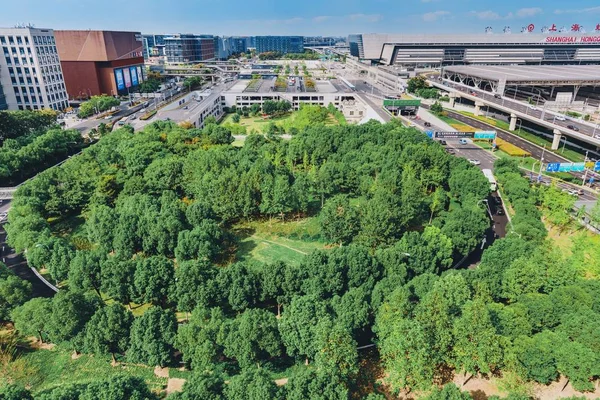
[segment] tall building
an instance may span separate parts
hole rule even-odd
[[[142,35],[138,32],[103,31],[79,30],[55,30],[56,44],[64,73],[67,90],[70,98],[86,98],[93,95],[105,94],[109,95],[126,94],[134,87],[138,86],[144,79],[144,67]]]
[[[303,42],[304,47],[333,47],[336,43],[338,41],[337,38],[331,37],[324,37],[320,36],[308,37],[305,36]]]
[[[274,51],[282,53],[304,53],[303,36],[255,36],[257,54],[260,53]]]
[[[0,47],[2,47],[4,57],[0,57],[0,109],[17,110],[51,108],[58,111],[68,107],[68,98],[53,30],[27,27],[20,27],[16,28],[0,28]]]
[[[234,54],[245,53],[249,49],[247,48],[252,47],[250,42],[249,37],[244,37],[234,36],[229,38],[230,40],[230,45],[231,53]]]
[[[211,60],[216,57],[215,38],[211,35],[178,34],[165,37],[165,53],[168,62],[175,63],[197,62]]]
[[[142,34],[143,39],[144,59],[146,60],[150,57],[156,57],[165,55],[165,43],[164,39],[167,35]]]
[[[352,56],[360,58],[364,58],[364,50],[362,40],[362,35],[360,34],[352,34],[348,36],[348,42],[350,53]]]

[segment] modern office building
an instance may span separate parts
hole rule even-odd
[[[443,65],[481,64],[507,65],[576,64],[600,64],[600,33],[586,34],[578,32],[564,33],[547,33],[495,34],[406,35],[392,34],[371,34],[349,35],[349,43],[351,55],[375,64],[426,67],[433,67]]]
[[[0,109],[17,110],[50,108],[58,111],[68,107],[68,100],[66,88],[55,38],[55,32],[50,29],[41,29],[29,27],[18,27],[14,28],[0,28],[0,46],[3,52],[3,57],[0,57]]]
[[[338,42],[338,38],[330,37],[315,36],[311,37],[305,36],[303,39],[303,47],[333,47]]]
[[[247,52],[248,48],[251,47],[251,42],[250,37],[231,36],[233,37],[228,38],[230,39],[230,46],[231,54],[238,54]]]
[[[105,94],[109,95],[126,94],[134,87],[138,86],[144,79],[144,65],[142,35],[138,32],[75,30],[55,30],[57,47],[65,77],[65,81],[69,97],[73,99],[81,99],[96,95]]]
[[[303,42],[304,40],[302,36],[255,36],[256,48],[257,53],[271,52],[290,53],[303,53],[304,49]]]
[[[146,60],[151,57],[157,57],[165,55],[165,43],[164,39],[167,35],[142,34],[143,39],[144,59]]]
[[[184,63],[211,60],[216,58],[215,38],[211,35],[178,34],[165,37],[165,54],[169,63]]]

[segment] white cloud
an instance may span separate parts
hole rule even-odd
[[[383,16],[379,14],[352,14],[347,16],[350,20],[355,21],[364,21],[373,23],[374,22],[378,22],[382,20]]]
[[[422,19],[427,22],[432,22],[438,20],[439,18],[450,14],[450,12],[448,11],[436,11],[423,14]]]
[[[516,13],[516,16],[521,18],[526,17],[531,17],[536,15],[542,13],[542,9],[538,7],[534,7],[530,8],[523,8],[519,9]]]
[[[329,16],[317,16],[312,19],[313,22],[318,23],[324,22],[332,18]]]
[[[495,12],[490,10],[485,10],[487,11],[471,11],[469,14],[474,16],[479,19],[484,20],[497,20],[502,19],[502,16]]]
[[[572,14],[593,13],[600,13],[600,6],[596,6],[598,7],[594,7],[579,9],[558,9],[553,12],[556,14]]]

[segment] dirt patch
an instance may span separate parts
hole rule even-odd
[[[158,377],[165,378],[169,378],[169,368],[162,368],[158,366],[156,366],[154,370],[154,374]]]
[[[283,379],[279,379],[275,380],[276,385],[278,386],[282,386],[288,383],[288,378],[281,378]]]
[[[71,359],[74,360],[75,360],[81,357],[82,355],[82,354],[75,351],[74,351],[71,356]]]
[[[186,380],[181,378],[170,378],[167,385],[166,392],[168,394],[170,394],[174,392],[182,392],[184,384],[185,384]]]
[[[576,396],[579,397],[583,397],[589,399],[596,399],[600,398],[600,389],[598,386],[598,382],[595,382],[596,389],[594,392],[582,393],[575,390],[570,383],[568,385],[566,377],[561,377],[559,381],[551,383],[550,385],[545,386],[539,385],[535,385],[535,396],[542,400],[551,399],[556,399]]]

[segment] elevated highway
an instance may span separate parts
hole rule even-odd
[[[510,114],[510,130],[515,130],[518,119],[529,121],[553,131],[554,135],[552,146],[553,151],[558,149],[562,136],[565,135],[596,147],[600,149],[600,127],[578,122],[571,120],[561,121],[555,118],[558,114],[549,112],[544,109],[540,109],[532,107],[515,100],[507,98],[503,96],[496,97],[491,93],[468,86],[446,81],[428,80],[429,84],[433,86],[449,92],[451,99],[451,104],[458,98],[464,98],[475,102],[475,115],[481,115],[481,107],[491,107],[497,110]]]

